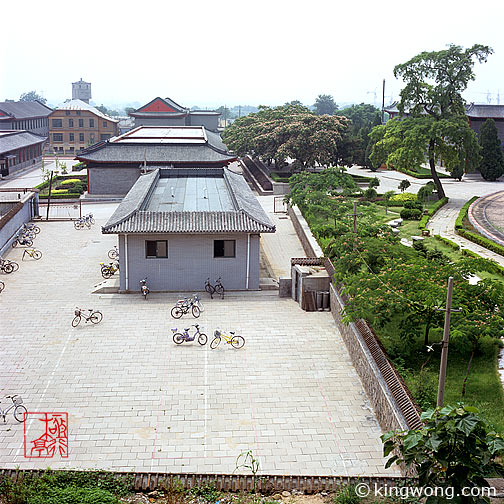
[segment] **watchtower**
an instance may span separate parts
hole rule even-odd
[[[80,81],[72,83],[72,99],[79,99],[87,103],[88,103],[91,98],[91,83],[84,82],[81,77]]]

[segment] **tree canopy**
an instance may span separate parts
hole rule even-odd
[[[481,128],[479,141],[481,148],[481,162],[479,166],[479,170],[482,176],[485,180],[494,181],[504,174],[504,155],[502,150],[501,143],[498,137],[498,132],[494,120],[489,117],[483,124]]]
[[[484,62],[493,51],[489,47],[477,44],[467,49],[451,44],[443,51],[423,52],[404,63],[394,67],[394,75],[403,79],[405,85],[400,94],[401,98],[398,108],[401,117],[390,120],[383,126],[376,126],[370,134],[374,146],[370,158],[375,165],[385,162],[399,168],[415,169],[424,163],[426,154],[439,198],[446,196],[436,170],[436,163],[442,159],[450,172],[462,165],[468,167],[479,165],[479,148],[475,133],[470,129],[465,113],[465,103],[461,95],[470,81],[475,79],[473,68],[474,61]]]
[[[293,160],[296,167],[302,169],[319,165],[326,166],[340,164],[351,164],[350,151],[345,134],[348,122],[347,118],[335,116],[318,116],[302,105],[294,105],[290,104],[273,108],[261,106],[258,112],[239,118],[223,132],[222,137],[228,147],[241,156],[248,154],[256,155],[268,160],[274,160],[278,164],[283,164],[289,159]]]
[[[19,101],[35,101],[37,100],[46,105],[47,101],[47,100],[36,92],[37,91],[29,91],[31,92],[22,93],[19,99]]]
[[[329,115],[333,115],[338,108],[337,104],[335,103],[334,98],[330,95],[324,94],[320,94],[316,99],[314,106],[314,110],[317,115],[323,115],[325,114]]]

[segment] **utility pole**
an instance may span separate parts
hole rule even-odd
[[[52,186],[53,172],[52,170],[50,174],[49,189],[48,195],[47,206],[46,221],[48,221],[50,209],[51,196]]]
[[[445,311],[445,319],[442,346],[439,381],[437,399],[437,406],[442,407],[444,402],[444,398],[446,375],[448,351],[449,339],[450,324],[451,312],[461,312],[461,309],[452,309],[453,277],[449,277],[448,281],[448,285],[446,307],[445,309],[436,309],[439,311]]]

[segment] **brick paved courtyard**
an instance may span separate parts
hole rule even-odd
[[[167,293],[152,294],[146,303],[140,295],[92,294],[93,286],[102,281],[98,262],[107,260],[106,254],[115,242],[113,237],[100,234],[101,218],[91,231],[75,231],[69,222],[41,223],[42,232],[34,243],[44,254],[42,261],[21,260],[21,251],[13,248],[8,257],[21,263],[20,271],[0,277],[7,285],[0,297],[0,397],[18,392],[31,412],[60,411],[69,413],[69,459],[24,459],[23,426],[9,416],[6,423],[0,422],[0,458],[2,467],[101,468],[119,470],[232,473],[237,455],[249,448],[261,462],[261,472],[273,474],[347,475],[398,474],[383,469],[379,428],[330,313],[303,313],[292,300],[278,298],[276,291],[228,294],[225,300],[203,298],[205,310],[197,321],[210,337],[216,327],[235,330],[246,338],[245,348],[237,350],[223,344],[215,350],[192,343],[175,346],[170,327],[186,328],[196,320],[187,315],[180,322],[171,318],[170,309],[178,295]],[[105,317],[100,325],[83,324],[75,329],[70,325],[75,306],[100,309]],[[26,424],[28,441],[37,426],[29,418]]]

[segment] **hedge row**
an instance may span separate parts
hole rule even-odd
[[[460,246],[456,243],[440,235],[434,235],[434,238],[439,241],[449,246],[453,249],[455,250],[459,250],[460,248]]]
[[[405,169],[403,170],[397,170],[401,172],[408,175],[418,179],[432,179],[432,175],[430,174],[420,174],[416,172],[409,170]],[[442,173],[437,172],[438,176],[440,179],[445,178],[449,178],[451,177],[447,175]]]
[[[81,194],[79,193],[68,193],[64,194],[51,194],[51,200],[56,199],[76,199],[80,198]],[[48,199],[48,195],[39,195],[39,199]]]
[[[474,201],[478,199],[478,196],[474,196],[468,201],[467,201],[461,209],[457,218],[455,222],[455,230],[462,229],[463,229],[463,221],[467,216],[469,207]]]
[[[493,272],[499,275],[504,277],[504,267],[494,261],[490,259],[485,259],[493,263],[494,268]],[[462,249],[461,254],[467,256],[477,259],[484,259],[484,258],[475,252],[468,249]]]
[[[504,247],[481,235],[468,231],[464,229],[456,228],[456,232],[460,235],[469,240],[490,250],[504,257]]]
[[[426,226],[430,218],[443,206],[447,203],[448,203],[448,199],[449,198],[445,197],[436,202],[429,210],[428,214],[423,216],[419,223],[418,228],[422,230],[425,229]]]
[[[36,186],[35,187],[35,188],[40,190],[44,189],[49,186],[49,180],[47,180]],[[77,178],[81,181],[87,183],[87,175],[80,175],[72,174],[72,178]],[[66,180],[69,178],[59,175],[55,177],[53,177],[53,185],[59,181]]]

